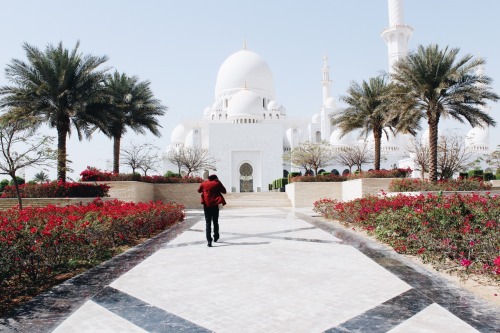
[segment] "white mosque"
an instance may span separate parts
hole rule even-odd
[[[306,141],[315,142],[326,140],[336,149],[362,144],[374,145],[371,139],[361,140],[355,132],[341,137],[340,130],[330,124],[330,115],[339,108],[331,94],[330,70],[327,57],[323,57],[322,78],[322,102],[319,111],[308,118],[289,117],[286,109],[276,97],[273,77],[270,67],[260,55],[247,49],[245,42],[243,48],[228,57],[222,64],[218,72],[215,88],[215,101],[204,109],[202,117],[194,119],[185,119],[171,132],[171,143],[166,150],[166,154],[173,150],[183,147],[194,147],[208,150],[210,156],[216,160],[218,177],[230,192],[254,192],[267,191],[269,183],[291,171],[302,171],[284,163],[283,154],[287,151]],[[407,55],[408,45],[413,29],[404,23],[402,0],[388,0],[389,8],[389,27],[383,31],[382,37],[388,46],[389,69],[399,59]],[[387,168],[412,166],[403,149],[410,137],[406,135],[383,137],[381,168]],[[487,129],[474,128],[469,132],[467,143],[483,153],[489,151],[489,138]],[[333,165],[324,171],[344,173],[346,166]],[[176,166],[164,159],[164,170],[178,170]],[[214,170],[205,170],[205,174]]]

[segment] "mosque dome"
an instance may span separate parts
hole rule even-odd
[[[341,136],[342,132],[341,130],[337,128],[332,133],[329,140],[331,145],[336,146],[342,145],[343,146],[348,146],[353,145],[355,144],[355,140],[353,132],[349,132],[347,133],[343,136]]]
[[[311,121],[313,123],[320,123],[321,118],[319,113],[316,113],[312,116]]]
[[[171,142],[174,143],[180,143],[184,142],[185,136],[185,129],[183,125],[182,124],[178,124],[174,129],[171,134]]]
[[[274,83],[271,70],[269,66],[263,58],[257,54],[249,50],[243,49],[233,54],[226,59],[218,71],[215,89],[215,95],[216,99],[220,96],[239,90],[245,87],[259,93],[268,98],[273,99],[275,94]]]
[[[268,103],[267,110],[274,111],[278,110],[281,106],[275,101],[273,100]]]
[[[211,107],[207,107],[205,108],[203,113],[205,117],[209,117],[211,115],[212,109]]]
[[[195,145],[194,136],[194,132],[192,128],[187,134],[185,139],[184,146],[187,147],[194,147]]]
[[[475,127],[468,131],[468,132],[466,136],[466,145],[477,146],[481,145],[484,146],[489,146],[489,132],[487,128]]]
[[[333,97],[328,97],[325,102],[325,107],[330,108],[334,108],[335,106],[335,101]]]
[[[212,106],[212,110],[218,111],[222,110],[222,101],[220,100],[216,101],[215,101]]]
[[[252,116],[254,119],[257,115],[257,118],[261,118],[264,110],[262,106],[262,99],[256,94],[252,91],[247,89],[242,89],[232,97],[227,110],[228,118],[231,119],[237,118],[243,116]]]

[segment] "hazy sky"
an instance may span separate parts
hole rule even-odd
[[[268,63],[273,73],[277,100],[287,108],[289,117],[311,116],[318,111],[322,101],[321,70],[324,55],[328,56],[331,69],[332,93],[336,99],[344,94],[350,82],[364,80],[388,70],[387,47],[379,35],[388,24],[387,0],[316,0],[312,1],[268,0],[193,0],[175,1],[87,0],[83,1],[57,0],[26,0],[12,1],[0,0],[1,18],[0,85],[8,84],[3,71],[12,58],[26,59],[21,45],[25,42],[43,49],[48,43],[57,44],[60,40],[69,49],[79,40],[81,53],[109,56],[108,67],[150,81],[156,97],[170,109],[159,121],[163,127],[161,139],[150,135],[138,136],[129,131],[122,140],[124,147],[130,142],[150,142],[164,149],[170,142],[170,131],[185,117],[201,117],[206,106],[211,106],[214,101],[214,89],[218,69],[227,57],[242,48],[243,40],[247,41],[248,49],[261,55]],[[421,44],[437,43],[441,46],[459,47],[463,56],[467,53],[486,58],[486,73],[494,79],[494,90],[500,94],[500,45],[497,37],[500,32],[500,0],[405,0],[404,5],[405,22],[415,29],[409,45],[411,51]],[[112,156],[112,141],[99,132],[89,141],[79,142],[75,136],[68,141],[68,152],[74,172],[69,175],[76,180],[79,174],[88,165],[104,169]],[[491,146],[500,145],[500,128],[490,129]],[[500,102],[492,105],[492,115],[500,125]],[[38,170],[27,170],[26,175],[29,181]],[[56,129],[43,129],[45,133],[56,136]],[[459,127],[457,122],[449,122],[444,126]],[[51,179],[56,178],[55,170],[50,170]],[[469,127],[462,127],[465,133]]]

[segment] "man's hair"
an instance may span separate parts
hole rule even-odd
[[[217,180],[218,178],[214,173],[212,176],[211,174],[208,178],[208,180],[213,181],[213,180]]]

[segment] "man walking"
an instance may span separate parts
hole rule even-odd
[[[218,178],[215,174],[209,176],[208,179],[201,184],[198,190],[201,195],[201,203],[203,204],[206,223],[206,230],[207,246],[212,247],[211,225],[213,220],[214,230],[213,241],[217,242],[219,238],[219,226],[218,222],[219,212],[219,204],[226,205],[225,198],[221,195],[226,193],[226,190],[222,183],[218,179]]]

